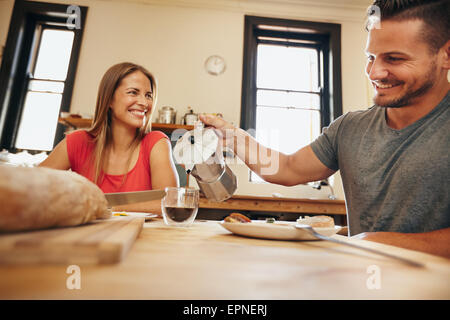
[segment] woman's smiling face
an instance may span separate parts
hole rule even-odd
[[[152,87],[149,79],[145,74],[140,71],[135,71],[122,79],[119,85],[115,90],[111,104],[112,116],[112,122],[120,122],[134,128],[140,128],[145,125],[151,112],[153,101]]]

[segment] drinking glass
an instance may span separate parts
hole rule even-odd
[[[175,187],[165,187],[166,196],[162,199],[161,204],[163,218],[166,225],[172,226],[185,227],[191,225],[195,219],[198,211],[199,190],[193,188]]]

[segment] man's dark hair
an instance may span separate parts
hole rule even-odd
[[[386,20],[395,20],[399,21],[417,19],[421,20],[425,23],[421,33],[422,39],[429,44],[430,50],[435,54],[450,38],[450,0],[375,0],[368,11],[368,16],[376,14],[380,14],[381,21]],[[374,6],[378,7],[380,10],[374,10]]]

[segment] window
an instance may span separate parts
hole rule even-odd
[[[16,1],[13,11],[0,77],[0,140],[2,148],[13,150],[39,150],[50,151],[63,137],[63,129],[58,123],[58,118],[61,111],[69,111],[75,73],[87,8],[45,3]]]
[[[15,143],[15,148],[20,149],[43,150],[48,151],[52,150],[58,121],[58,117],[65,85],[74,35],[73,31],[62,30],[53,28],[46,28],[39,24],[39,30],[41,34],[40,40],[36,45],[38,52],[35,60],[31,63],[35,66],[29,76],[29,84],[25,96],[23,110],[17,133],[17,137]]]
[[[327,125],[342,113],[340,73],[340,25],[276,19],[246,16],[245,23],[243,91],[241,122],[241,127],[246,130],[255,129],[255,138],[264,145],[288,154],[292,153],[312,142],[320,133],[322,127]],[[263,181],[252,172],[250,181]]]

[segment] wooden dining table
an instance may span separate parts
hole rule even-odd
[[[197,220],[189,227],[167,227],[161,219],[154,219],[145,223],[138,237],[127,255],[119,264],[79,264],[79,288],[69,288],[67,282],[70,275],[67,271],[67,264],[0,265],[0,299],[97,299],[224,300],[249,299],[253,300],[344,299],[450,299],[450,260],[437,256],[387,245],[335,235],[339,239],[423,263],[423,267],[414,267],[393,259],[328,241],[288,241],[251,238],[236,235],[223,228],[218,221]]]

